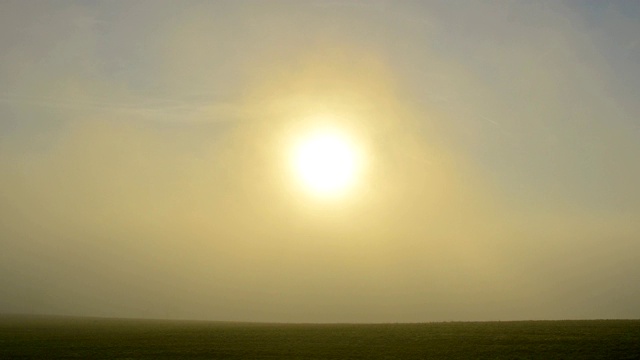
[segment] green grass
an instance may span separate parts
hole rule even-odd
[[[137,358],[296,359],[427,359],[431,358],[468,359],[488,358],[493,359],[535,358],[544,359],[640,359],[640,320],[546,321],[431,323],[421,324],[273,324],[80,318],[0,316],[0,359],[41,358]]]

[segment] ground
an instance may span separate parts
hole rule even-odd
[[[91,318],[0,316],[0,359],[52,358],[92,358],[149,359],[167,358],[220,359],[423,359],[427,358],[470,359],[488,358],[493,359],[535,358],[544,359],[640,359],[640,320],[539,321],[423,323],[417,324],[283,324],[111,319]]]

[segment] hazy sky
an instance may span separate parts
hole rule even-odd
[[[640,318],[640,2],[634,1],[115,1],[2,1],[0,8],[0,312],[253,321],[352,322],[598,318]],[[287,162],[291,140],[317,119],[333,119],[351,134],[366,157],[366,167],[349,194],[333,199],[319,199],[300,189]]]

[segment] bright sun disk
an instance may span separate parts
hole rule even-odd
[[[293,165],[299,179],[306,188],[317,195],[330,196],[342,193],[354,183],[358,167],[358,158],[357,153],[351,141],[341,133],[333,131],[317,131],[300,140],[293,152]]]

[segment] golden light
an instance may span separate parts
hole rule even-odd
[[[298,140],[293,150],[293,168],[298,178],[304,187],[315,195],[326,197],[331,197],[343,194],[353,186],[357,177],[361,164],[358,152],[352,140],[341,131],[323,129],[313,131]]]

